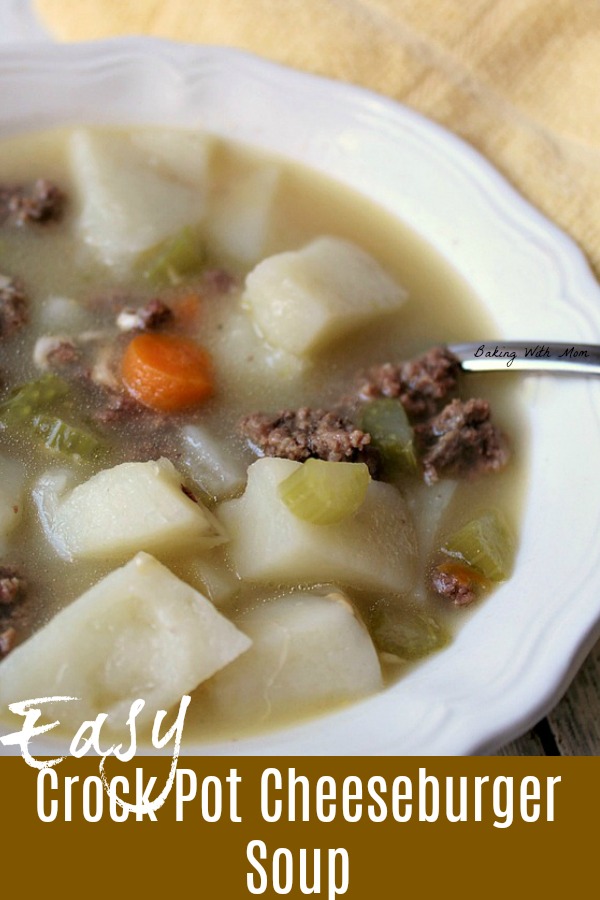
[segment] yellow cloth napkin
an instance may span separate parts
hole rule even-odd
[[[403,102],[450,128],[484,153],[523,194],[577,240],[600,276],[600,5],[594,0],[397,0],[34,0],[39,16],[55,36],[64,40],[80,40],[126,34],[146,34],[180,40],[239,47],[292,66],[369,87]]]

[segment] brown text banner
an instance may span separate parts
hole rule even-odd
[[[107,891],[147,890],[151,897],[185,885],[207,898],[222,894],[229,898],[261,896],[376,898],[416,891],[434,895],[458,890],[464,896],[506,897],[509,891],[523,897],[547,887],[553,894],[587,884],[594,869],[595,810],[600,786],[600,763],[594,758],[382,758],[245,758],[179,757],[175,770],[167,757],[141,757],[125,764],[109,758],[101,774],[98,759],[67,759],[54,767],[37,771],[16,757],[0,759],[4,835],[5,891],[24,885],[35,870],[45,883],[49,877],[81,885],[81,896],[105,895]],[[163,793],[167,797],[157,809],[152,802]]]

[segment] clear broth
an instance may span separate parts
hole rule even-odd
[[[300,377],[274,378],[249,355],[243,367],[227,367],[220,346],[232,314],[239,312],[239,291],[224,304],[208,307],[202,321],[202,340],[216,358],[218,394],[201,412],[201,420],[232,444],[246,464],[255,458],[235,435],[236,422],[244,413],[305,405],[326,408],[346,392],[358,370],[377,363],[409,358],[436,344],[492,338],[496,330],[471,290],[456,271],[405,225],[363,197],[314,172],[278,159],[267,159],[282,169],[263,256],[300,247],[321,233],[351,239],[376,258],[409,293],[409,300],[397,316],[379,321],[320,355]],[[46,177],[59,183],[71,199],[64,221],[48,228],[0,229],[0,273],[24,278],[32,307],[31,326],[0,347],[6,389],[40,375],[32,361],[32,350],[49,296],[71,297],[87,307],[92,299],[118,291],[140,302],[156,294],[136,277],[117,277],[98,263],[93,254],[77,236],[77,197],[66,160],[67,130],[17,138],[0,144],[0,181],[9,185]],[[517,531],[524,478],[524,420],[515,385],[503,376],[481,375],[465,377],[461,395],[485,397],[492,402],[495,422],[510,436],[514,458],[504,472],[459,486],[441,524],[461,523],[482,508],[499,507]],[[117,566],[113,563],[65,562],[57,556],[44,535],[31,500],[27,501],[23,521],[4,547],[3,560],[26,571],[35,609],[32,631],[42,627],[56,612]],[[211,137],[211,182],[208,211],[242,172],[263,162],[255,152]],[[282,720],[235,725],[208,721],[202,686],[195,692],[187,720],[187,741],[239,736],[248,731],[282,725]],[[0,453],[25,460],[30,484],[54,463],[0,431]],[[418,603],[454,632],[471,612],[457,610],[420,590]],[[291,587],[269,589],[243,586],[229,605],[220,610],[233,618],[263,598]],[[195,569],[188,559],[160,557],[175,573],[193,582]],[[212,255],[212,263],[226,267],[242,280],[246,272],[235,260]],[[363,613],[374,599],[368,593],[347,591]],[[383,665],[388,684],[406,671],[406,666]],[[100,327],[114,321],[114,313],[99,312]],[[94,473],[94,466],[79,467],[80,481]],[[254,350],[258,359],[263,347],[257,336]],[[428,561],[421,558],[421,568],[424,573]]]

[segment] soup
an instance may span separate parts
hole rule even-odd
[[[191,693],[187,738],[230,736],[316,714],[384,688],[416,661],[444,648],[466,613],[510,574],[521,477],[517,399],[500,378],[463,375],[446,345],[492,334],[466,284],[415,235],[368,201],[309,171],[199,133],[143,129],[130,131],[81,129],[10,140],[0,148],[0,331],[2,390],[0,405],[1,527],[0,702],[66,693],[79,698],[60,719],[77,723],[106,711],[114,728],[124,722],[133,699],[145,699],[141,721]]]

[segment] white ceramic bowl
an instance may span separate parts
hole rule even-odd
[[[298,161],[337,178],[393,212],[429,241],[470,283],[507,339],[600,341],[600,292],[576,246],[523,200],[484,159],[457,138],[408,109],[366,91],[291,71],[235,51],[127,38],[111,42],[66,46],[24,44],[4,49],[0,57],[0,135],[78,122],[143,123],[200,127]],[[193,749],[200,754],[471,754],[491,751],[530,726],[555,703],[600,631],[600,546],[597,541],[600,499],[596,462],[600,457],[600,381],[542,376],[523,380],[523,396],[530,414],[530,470],[515,576],[472,616],[450,647],[424,663],[388,690],[339,712],[287,729],[231,743],[209,744]]]

